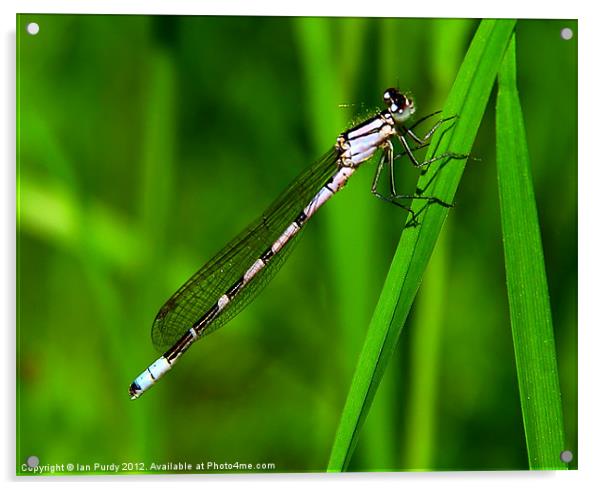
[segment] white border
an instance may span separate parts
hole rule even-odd
[[[4,313],[4,375],[0,376],[4,402],[1,406],[5,431],[1,448],[4,480],[11,486],[18,480],[14,477],[15,459],[15,338],[14,329],[15,307],[14,277],[15,265],[15,126],[15,13],[102,13],[252,15],[283,15],[467,17],[579,18],[577,37],[579,44],[579,230],[579,427],[579,471],[534,473],[527,472],[417,473],[382,474],[372,473],[337,475],[253,475],[118,477],[75,477],[43,478],[48,485],[62,487],[65,482],[103,484],[109,481],[116,486],[155,488],[173,483],[189,486],[242,483],[258,488],[286,485],[293,487],[343,485],[347,488],[365,488],[367,482],[374,482],[384,489],[406,484],[413,488],[480,489],[485,485],[489,488],[537,488],[598,487],[602,480],[597,470],[602,458],[600,421],[602,410],[600,372],[602,319],[597,306],[600,302],[602,283],[600,226],[602,215],[599,203],[602,161],[596,142],[600,139],[602,78],[600,74],[600,17],[588,1],[538,2],[504,0],[493,3],[463,0],[391,1],[366,2],[338,1],[330,3],[307,0],[301,2],[239,1],[148,0],[143,2],[127,0],[57,1],[1,1],[3,35],[1,91],[4,113],[1,119],[0,143],[5,161],[2,167],[2,211],[0,215],[3,281],[0,307]],[[28,487],[41,479],[19,478],[20,483]],[[562,94],[558,94],[555,104],[563,103]]]
[[[144,2],[128,0],[89,0],[77,2],[72,0],[32,0],[13,2],[18,13],[95,13],[146,14],[221,15],[285,15],[290,16],[301,15],[387,17],[512,17],[514,13],[519,12],[521,18],[575,18],[587,8],[587,3],[578,1],[568,2],[553,1],[543,2],[528,2],[517,0],[505,0],[501,2],[483,2],[464,0],[447,1],[443,0],[411,1],[380,0],[376,2],[359,2],[339,0],[326,2],[317,0],[305,0],[301,2],[286,2],[269,0],[205,0],[201,1],[181,0],[145,0]]]

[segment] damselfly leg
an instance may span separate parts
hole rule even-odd
[[[394,177],[392,171],[393,167],[392,163],[394,159],[393,154],[393,146],[389,140],[383,151],[383,154],[379,160],[371,186],[371,191],[373,195],[382,200],[393,204],[409,212],[412,217],[411,223],[417,223],[416,214],[411,208],[395,200],[394,196],[396,193],[395,188]],[[381,194],[378,190],[378,184],[380,180],[381,173],[385,163],[389,166],[390,176],[390,195],[388,196]],[[409,199],[413,196],[403,196]]]
[[[414,211],[408,206],[398,201],[404,199],[411,200],[415,199],[426,200],[430,203],[435,203],[447,207],[452,207],[453,205],[445,202],[438,198],[431,196],[427,196],[420,194],[398,194],[395,188],[393,169],[393,148],[390,144],[385,147],[384,152],[380,159],[372,182],[371,189],[372,194],[382,200],[393,204],[409,212],[412,218],[406,226],[415,226],[418,224],[417,217],[418,213]],[[390,195],[384,195],[378,191],[378,186],[380,179],[382,170],[385,164],[389,165],[390,181]]]
[[[442,120],[438,121],[421,140],[421,142],[416,145],[411,147],[411,152],[413,153],[424,148],[428,147],[430,145],[430,141],[428,141],[434,132],[442,123],[454,118],[457,116],[453,116]],[[439,110],[425,116],[416,121],[409,129],[401,128],[401,131],[411,131],[411,134],[415,136],[414,129],[426,121],[442,112],[443,111]],[[405,149],[393,157],[395,159],[401,158],[407,154]]]
[[[415,127],[426,119],[424,118],[419,121],[410,128],[403,127],[399,128],[398,138],[404,148],[404,152],[401,154],[406,154],[414,166],[419,168],[430,165],[436,161],[448,158],[451,159],[462,159],[467,158],[467,155],[462,155],[451,152],[446,152],[437,156],[421,162],[415,157],[414,152],[418,149],[424,148],[430,144],[430,139],[441,126],[444,123],[448,121],[455,120],[458,116],[451,116],[447,118],[439,119],[427,133],[422,138],[416,135],[413,131],[414,127]],[[417,147],[411,148],[405,136],[407,135],[419,145]],[[439,112],[437,112],[425,117],[428,119]]]
[[[420,119],[408,128],[404,126],[398,127],[397,136],[404,149],[401,153],[395,156],[392,143],[388,141],[376,169],[371,188],[372,194],[383,200],[394,204],[409,212],[412,218],[408,224],[410,226],[418,224],[417,219],[417,213],[399,201],[405,199],[409,200],[420,199],[446,207],[452,207],[454,204],[447,203],[437,197],[424,195],[420,190],[413,194],[401,194],[397,192],[395,181],[394,160],[406,154],[414,166],[420,168],[443,159],[462,159],[468,156],[451,152],[447,152],[427,160],[419,161],[414,152],[428,146],[431,138],[444,122],[454,120],[457,116],[439,119],[424,136],[419,137],[413,130],[425,121],[442,112],[436,111]],[[378,191],[378,185],[380,181],[382,170],[385,164],[389,166],[389,196],[384,195]],[[416,146],[410,146],[407,136],[416,143]]]
[[[417,121],[409,128],[402,126],[397,129],[402,133],[397,133],[404,147],[404,151],[399,155],[389,158],[391,156],[387,154],[388,162],[390,167],[391,191],[391,195],[398,195],[395,185],[395,181],[393,160],[407,153],[415,167],[422,167],[438,159],[433,159],[420,163],[414,154],[414,152],[426,147],[430,144],[429,140],[438,128],[444,123],[457,117],[458,116],[454,116],[438,120],[426,134],[421,139],[412,131],[421,124],[431,118],[441,113],[441,111],[436,111],[421,118]],[[418,145],[410,148],[407,140],[405,140],[405,134],[408,134]],[[440,158],[446,157],[443,154]]]

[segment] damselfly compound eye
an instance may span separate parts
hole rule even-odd
[[[407,107],[412,105],[412,102],[403,94],[396,89],[390,88],[385,91],[383,95],[383,99],[388,108],[393,112],[403,112]]]
[[[384,92],[383,97],[384,102],[394,119],[399,123],[405,122],[414,112],[414,106],[411,98],[407,97],[398,90],[394,88],[389,88]]]
[[[399,101],[399,97],[400,93],[395,89],[392,88],[385,91],[383,95],[383,99],[386,105],[391,112],[397,112],[400,108]]]

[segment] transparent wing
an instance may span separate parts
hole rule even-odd
[[[229,243],[187,281],[162,307],[156,317],[152,329],[152,338],[155,348],[160,351],[165,351],[170,347],[208,311],[217,301],[249,268],[282,233],[299,214],[317,192],[337,171],[337,153],[334,148],[304,171],[273,203],[260,217]],[[299,232],[289,243],[267,262],[266,266],[239,292],[203,331],[201,335],[207,335],[226,323],[245,307],[265,286],[284,263],[300,234]]]

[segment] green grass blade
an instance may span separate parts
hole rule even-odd
[[[439,205],[426,205],[416,199],[412,204],[413,211],[420,212],[420,225],[403,232],[367,333],[363,348],[359,358],[331,452],[328,471],[341,471],[346,468],[353,453],[359,433],[386,367],[396,345],[447,213],[449,209]],[[458,120],[446,131],[438,131],[438,140],[429,147],[426,158],[449,152],[465,154],[470,151],[478,129],[503,56],[515,23],[513,20],[486,20],[481,22],[461,67],[444,109],[443,116],[458,115]],[[465,160],[453,160],[446,163],[443,159],[442,164],[434,163],[419,181],[418,187],[446,202],[452,202],[464,168]]]
[[[454,232],[450,227],[444,227],[442,231],[423,277],[423,281],[413,307],[412,324],[421,326],[410,337],[407,350],[409,358],[406,394],[404,398],[405,413],[403,427],[401,452],[398,463],[403,468],[425,471],[436,468],[440,433],[443,428],[439,424],[440,418],[441,364],[442,340],[451,306],[449,288],[451,265],[451,248]],[[466,43],[472,36],[476,22],[471,19],[457,19],[452,22],[447,19],[434,19],[430,36],[433,40],[431,51],[430,75],[435,82],[433,86],[436,92],[446,95],[457,73],[465,54]]]
[[[516,82],[515,41],[513,37],[499,72],[496,114],[497,161],[498,182],[508,297],[522,411],[530,468],[535,469],[567,469],[559,457],[564,448],[563,419],[553,329],[544,260],[524,124]]]
[[[440,373],[441,332],[445,323],[446,305],[449,295],[447,290],[450,255],[449,236],[450,227],[442,230],[437,247],[434,251],[425,273],[422,285],[414,307],[414,325],[420,325],[420,331],[414,333],[410,350],[409,363],[410,373],[407,392],[407,414],[404,423],[405,430],[404,437],[405,446],[401,461],[402,467],[414,470],[428,471],[435,469],[436,439],[438,418],[437,416]]]

